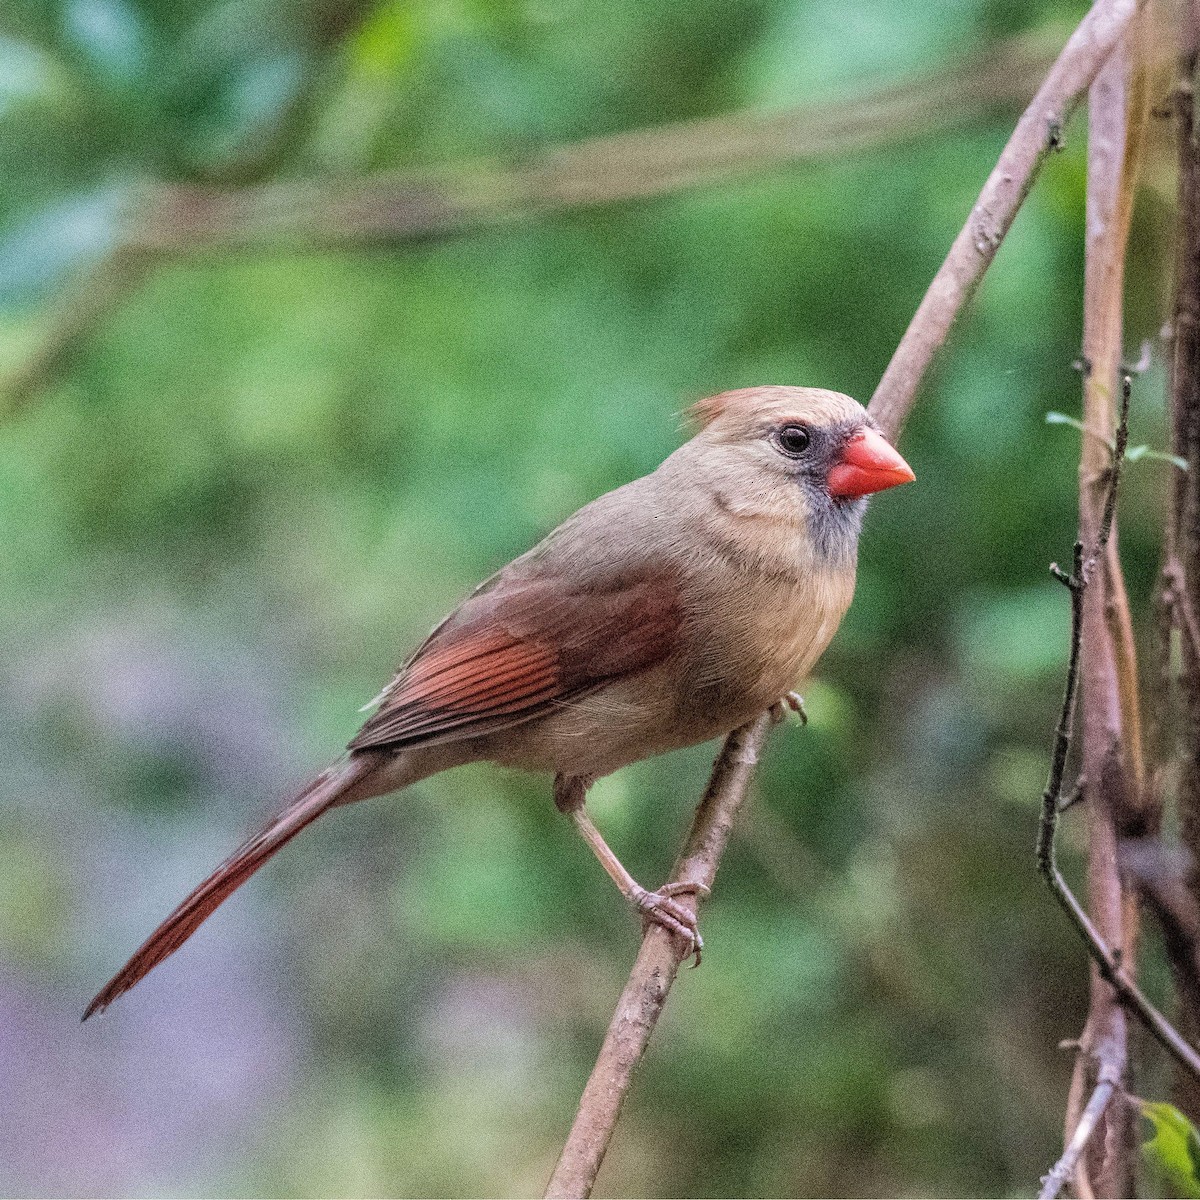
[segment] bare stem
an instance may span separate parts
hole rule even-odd
[[[1143,0],[1099,0],[1082,20],[1019,121],[968,218],[932,282],[898,346],[870,402],[869,411],[889,438],[896,440],[936,351],[942,346],[957,315],[970,298],[1007,233],[1047,154],[1060,146],[1064,124],[1132,22]]]
[[[1099,0],[1072,35],[1018,124],[968,220],[925,296],[873,397],[869,410],[889,436],[896,438],[936,350],[941,346],[955,317],[981,279],[1026,195],[1046,152],[1059,148],[1065,121],[1131,23],[1142,0]],[[665,931],[651,926],[616,1009],[565,1146],[545,1193],[548,1197],[589,1197],[637,1064],[645,1049],[679,967],[678,951]],[[736,811],[743,801],[755,759],[771,722],[766,716],[729,736],[696,816],[685,852],[672,877],[711,884]],[[1053,826],[1049,828],[1045,853],[1052,885],[1083,933],[1091,928],[1089,919],[1074,900],[1054,865]],[[1132,982],[1123,980],[1110,952],[1092,928],[1088,946],[1130,996],[1140,996]],[[1068,685],[1072,706],[1078,678],[1078,646]],[[1061,763],[1050,820],[1055,822],[1061,794]],[[1078,549],[1076,576],[1091,572]],[[1069,746],[1070,708],[1061,723]],[[1194,1053],[1179,1039],[1184,1056]],[[1124,457],[1123,433],[1117,458]],[[1114,485],[1119,472],[1119,460],[1113,472]],[[1148,1014],[1153,1011],[1142,996]]]
[[[1073,734],[1073,717],[1080,673],[1084,594],[1095,567],[1108,542],[1114,520],[1122,460],[1127,442],[1130,381],[1126,376],[1114,455],[1098,540],[1085,560],[1082,542],[1075,545],[1073,570],[1069,574],[1054,564],[1050,570],[1070,591],[1072,610],[1070,645],[1066,687],[1056,729],[1049,776],[1043,800],[1036,851],[1038,866],[1052,892],[1076,928],[1105,981],[1112,986],[1120,999],[1179,1063],[1200,1079],[1200,1054],[1190,1046],[1126,973],[1119,958],[1106,942],[1065,881],[1057,864],[1055,836],[1060,813],[1065,766]]]
[[[1042,1181],[1039,1200],[1055,1200],[1073,1173],[1120,1083],[1122,1064],[1118,1058],[1111,1061],[1102,1060],[1097,1084],[1077,1123],[1063,1154]]]
[[[580,1198],[589,1196],[608,1147],[637,1064],[641,1060],[681,964],[682,945],[657,924],[649,924],[643,938],[640,952],[619,1000],[594,1067],[585,1088],[570,1133],[545,1192],[545,1197]],[[733,821],[746,796],[756,762],[774,719],[765,714],[728,735],[696,813],[683,851],[671,875],[672,882],[692,882],[711,888],[732,828]],[[696,903],[692,896],[682,896],[682,903]]]

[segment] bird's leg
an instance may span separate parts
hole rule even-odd
[[[789,708],[799,716],[802,725],[807,725],[808,719],[804,706],[803,697],[793,691],[785,694],[783,698],[771,706],[770,711],[772,718],[775,723],[781,722],[786,714],[785,710]]]
[[[703,944],[695,914],[672,898],[677,894],[707,895],[709,889],[702,884],[684,881],[666,884],[653,893],[641,886],[626,869],[609,846],[584,809],[586,791],[591,782],[589,778],[558,775],[555,780],[554,793],[555,802],[560,811],[571,815],[576,827],[600,863],[626,898],[647,920],[655,922],[683,940],[687,948],[685,957],[694,956],[694,965],[699,965]]]

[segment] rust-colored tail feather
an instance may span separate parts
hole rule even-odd
[[[348,798],[346,792],[377,769],[386,755],[362,754],[338,764],[319,775],[258,833],[246,841],[180,903],[149,937],[114,978],[92,999],[83,1016],[83,1021],[106,1008],[176,950],[196,931],[212,912],[292,838],[334,804]]]

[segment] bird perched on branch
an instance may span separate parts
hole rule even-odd
[[[554,801],[572,820],[618,888],[648,919],[663,925],[697,953],[702,944],[693,913],[666,888],[648,892],[625,870],[585,811],[586,792],[591,782],[631,762],[723,735],[779,702],[811,668],[834,634],[852,598],[865,496],[915,478],[855,400],[826,390],[769,386],[728,392],[700,401],[691,411],[699,431],[650,474],[608,493],[578,511],[535,547],[493,575],[440,624],[393,677],[342,759],[319,775],[181,902],[90,1004],[84,1018],[105,1008],[181,945],[218,906],[293,837],[330,808],[395,791],[443,770],[480,759],[554,775]]]

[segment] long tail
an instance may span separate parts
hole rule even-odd
[[[194,933],[207,917],[283,846],[330,807],[372,795],[368,788],[359,795],[351,794],[389,758],[388,754],[359,754],[331,767],[316,778],[258,833],[244,843],[181,902],[140,947],[122,969],[91,1001],[83,1016],[83,1021],[103,1010],[181,946]]]

